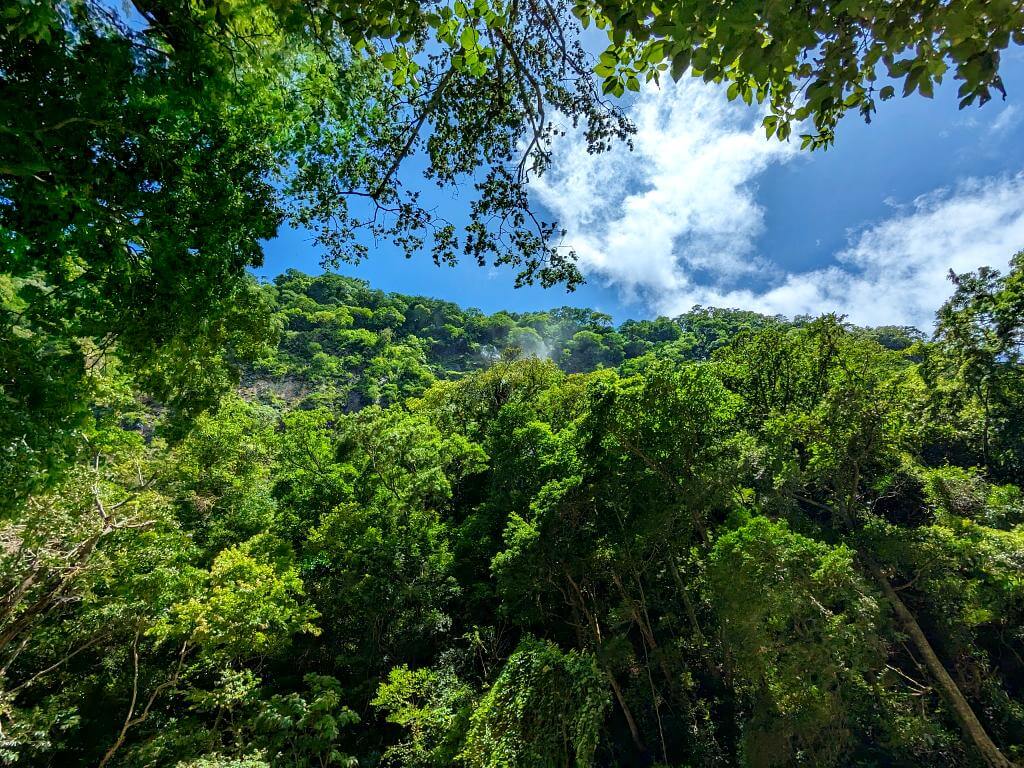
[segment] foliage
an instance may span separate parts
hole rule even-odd
[[[429,242],[435,263],[454,263],[461,254],[479,263],[516,266],[520,283],[579,283],[574,254],[560,244],[557,224],[541,221],[530,208],[526,179],[545,170],[555,111],[586,127],[590,149],[600,151],[631,132],[627,121],[596,91],[565,7],[479,3],[188,3],[148,0],[122,5],[86,0],[17,3],[5,9],[0,24],[0,98],[6,106],[0,127],[0,328],[3,396],[0,414],[0,473],[16,500],[46,484],[79,455],[80,435],[92,432],[93,371],[116,359],[137,389],[171,409],[173,435],[235,385],[240,362],[260,355],[276,334],[263,299],[245,272],[263,261],[261,242],[274,236],[282,224],[312,229],[328,263],[360,260],[368,253],[361,232],[390,240],[410,257]],[[443,187],[474,186],[468,221],[462,233],[403,184],[402,162],[422,153],[427,178]],[[378,376],[406,367],[408,355],[375,361]]]
[[[435,670],[426,668],[411,670],[405,665],[392,668],[386,681],[382,682],[372,704],[387,713],[388,722],[401,726],[408,732],[407,740],[389,746],[382,761],[385,765],[440,767],[456,764],[461,743],[469,726],[468,720],[475,692],[449,668]]]
[[[723,634],[735,662],[735,671],[752,702],[752,716],[745,733],[745,752],[751,765],[845,764],[859,736],[857,720],[870,708],[871,684],[883,668],[885,650],[878,632],[879,604],[855,569],[852,552],[843,546],[831,547],[791,532],[785,525],[757,516],[740,528],[720,537],[709,557],[709,580],[721,611]]]
[[[591,766],[599,738],[600,728],[609,700],[602,676],[593,659],[573,652],[565,653],[551,644],[526,637],[508,659],[500,675],[474,712],[463,756],[469,766],[488,768],[495,766]]]
[[[113,363],[92,373],[96,419],[81,461],[10,509],[0,535],[3,760],[12,765],[372,765],[425,768],[440,766],[694,764],[708,765],[973,764],[979,759],[1007,768],[1022,728],[1024,507],[1012,457],[1020,404],[1011,393],[1019,367],[1013,298],[1021,267],[1006,275],[964,276],[932,342],[907,329],[860,329],[832,317],[791,320],[701,307],[676,318],[613,325],[607,316],[579,309],[488,316],[431,299],[380,293],[353,279],[289,273],[256,291],[283,328],[278,347],[244,370],[241,386],[170,443],[155,433],[160,409],[135,397],[130,381]],[[400,361],[391,380],[378,374],[381,357]]]
[[[438,378],[451,378],[488,367],[504,357],[550,360],[567,372],[587,372],[599,367],[614,368],[622,365],[625,372],[640,372],[658,360],[690,361],[705,360],[741,330],[805,324],[804,318],[793,323],[751,312],[699,307],[673,318],[662,317],[652,321],[626,321],[616,329],[608,315],[573,307],[526,313],[499,312],[491,316],[436,299],[390,294],[371,289],[364,281],[328,274],[313,278],[290,269],[264,289],[283,329],[280,346],[246,371],[242,389],[251,396],[272,403],[278,398],[352,411],[372,404],[384,406],[420,395]],[[858,329],[859,333],[878,335],[886,347],[897,349],[908,348],[917,338],[913,329]]]
[[[311,229],[329,264],[364,258],[369,236],[447,264],[460,257],[518,269],[517,283],[576,284],[581,277],[556,225],[531,212],[527,179],[546,170],[552,140],[571,123],[597,153],[633,130],[595,82],[568,4],[543,2],[315,2],[24,0],[0,9],[0,605],[0,762],[14,766],[253,768],[344,766],[925,765],[1011,767],[1024,756],[1024,556],[1022,335],[1024,256],[1004,276],[988,268],[957,276],[931,341],[911,328],[855,328],[835,316],[786,318],[698,306],[678,317],[626,322],[583,308],[491,315],[424,297],[382,293],[355,279],[290,271],[263,285],[247,273],[282,224]],[[794,121],[813,119],[809,145],[826,144],[845,109],[872,113],[881,71],[926,95],[952,62],[967,104],[1001,89],[997,57],[1021,27],[1020,9],[1007,3],[679,4],[602,0],[571,6],[613,36],[597,68],[614,94],[670,68],[730,82],[730,96],[769,101],[767,132],[787,139]],[[461,232],[405,182],[408,160],[443,189],[474,189]]]
[[[604,92],[620,96],[627,90],[639,91],[641,81],[658,81],[666,71],[678,80],[687,70],[706,81],[728,83],[727,98],[768,103],[770,111],[763,123],[767,137],[785,140],[808,119],[814,128],[801,137],[803,147],[826,147],[833,142],[836,125],[847,111],[856,110],[869,122],[879,102],[894,98],[898,86],[905,97],[916,92],[929,98],[950,69],[959,84],[960,109],[974,103],[985,104],[995,92],[1007,95],[999,72],[1000,54],[1012,44],[1024,44],[1024,16],[1019,5],[996,1],[973,3],[931,3],[918,0],[807,3],[793,2],[765,5],[709,0],[657,3],[647,0],[575,0],[574,13],[584,21],[607,31],[610,42],[595,70],[602,79]]]
[[[330,677],[310,673],[303,678],[309,689],[308,698],[298,693],[274,696],[267,703],[255,722],[257,730],[265,735],[271,766],[341,766],[348,768],[357,764],[356,759],[340,752],[336,745],[342,728],[359,722],[358,716],[342,704],[342,690],[338,681]]]
[[[940,407],[947,408],[951,429],[964,429],[972,411],[980,411],[981,419],[975,419],[980,430],[972,436],[975,450],[980,452],[983,465],[1000,476],[1019,484],[1024,476],[1024,432],[1018,416],[1024,401],[1024,379],[1021,368],[1024,357],[1024,253],[1018,253],[1011,262],[1011,272],[1003,277],[995,270],[983,268],[974,273],[950,275],[956,291],[939,311],[933,352],[923,370],[930,385],[945,394]],[[956,402],[951,396],[955,389],[970,394]]]

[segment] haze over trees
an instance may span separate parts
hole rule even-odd
[[[558,227],[531,210],[527,181],[544,170],[561,121],[583,124],[593,153],[632,134],[613,97],[665,74],[730,82],[728,97],[767,102],[766,134],[786,140],[799,120],[814,125],[805,146],[828,146],[844,111],[870,112],[899,89],[927,96],[950,68],[966,106],[1002,92],[998,53],[1022,38],[1019,2],[794,4],[601,2],[131,2],[25,0],[0,8],[0,763],[16,766],[377,767],[914,765],[1013,766],[1024,758],[1024,254],[1003,275],[986,267],[954,278],[932,337],[908,328],[856,328],[836,316],[788,318],[700,306],[678,317],[622,323],[583,308],[488,314],[428,298],[382,293],[355,279],[287,272],[266,285],[251,278],[265,240],[287,225],[312,230],[330,265],[368,257],[367,241],[386,237],[412,256],[514,266],[520,283],[576,285],[582,277]],[[429,182],[472,190],[465,228],[423,203],[405,168],[413,157]],[[592,62],[577,39],[584,23],[607,29],[611,47]]]

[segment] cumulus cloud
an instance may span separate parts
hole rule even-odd
[[[932,325],[934,312],[950,292],[947,270],[966,271],[983,264],[1004,268],[1011,254],[1024,247],[1024,174],[986,179],[971,179],[894,207],[889,217],[849,234],[848,245],[825,266],[803,272],[785,272],[755,248],[764,226],[764,212],[757,199],[757,179],[772,165],[789,162],[795,155],[793,146],[765,140],[757,111],[729,103],[719,89],[688,78],[677,84],[642,92],[630,112],[638,130],[632,154],[623,149],[597,156],[589,155],[581,137],[571,137],[556,149],[554,167],[532,187],[540,200],[562,223],[587,275],[617,287],[627,301],[638,303],[654,314],[677,314],[697,304],[746,308],[789,315],[838,311],[858,323]]]
[[[632,153],[623,148],[596,156],[588,154],[580,136],[556,146],[556,160],[553,169],[532,186],[539,199],[567,227],[584,271],[606,277],[635,299],[652,292],[653,298],[689,287],[691,274],[712,269],[720,278],[734,278],[766,267],[753,255],[753,243],[763,226],[763,212],[755,198],[755,180],[770,164],[782,162],[795,154],[791,145],[766,141],[755,112],[730,105],[719,90],[689,78],[661,90],[650,88],[640,95],[630,114],[638,129]]]

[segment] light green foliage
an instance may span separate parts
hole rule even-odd
[[[310,487],[317,489],[314,499],[289,494],[285,502],[306,518],[300,525],[307,582],[323,616],[324,646],[339,645],[347,662],[385,672],[388,659],[405,657],[451,627],[448,604],[459,593],[453,574],[450,535],[445,519],[450,514],[453,485],[484,467],[480,447],[456,435],[446,439],[422,417],[372,407],[353,415],[336,417],[331,425],[317,432],[302,426],[312,424],[308,418],[291,424],[306,456],[293,452],[286,481],[289,488]],[[325,422],[324,413],[306,412],[300,415]]]
[[[928,383],[936,392],[935,420],[954,435],[968,437],[968,445],[980,455],[981,464],[1000,477],[1019,484],[1024,476],[1024,428],[1019,417],[1024,407],[1024,376],[1021,372],[1024,350],[1022,331],[1024,322],[1024,254],[1017,254],[1012,260],[1010,273],[1004,276],[995,270],[983,268],[974,273],[954,276],[955,294],[939,311],[935,343],[922,370]]]
[[[412,768],[440,768],[457,764],[461,741],[467,731],[474,691],[470,686],[458,679],[451,669],[410,669],[404,665],[391,669],[386,682],[382,682],[372,703],[376,707],[385,712],[388,721],[402,727],[409,734],[407,739],[388,748],[384,758],[384,764]]]
[[[572,651],[565,653],[550,643],[527,638],[523,640],[507,661],[501,673],[474,712],[462,757],[471,768],[511,768],[573,766],[584,768],[592,764],[605,712],[610,702],[604,680],[592,657]]]
[[[292,270],[276,278],[273,286],[264,289],[277,303],[276,317],[284,329],[279,350],[259,361],[245,377],[245,390],[269,402],[277,395],[290,402],[298,400],[350,411],[370,404],[385,406],[423,393],[437,377],[446,378],[488,367],[503,357],[549,359],[569,373],[622,366],[625,373],[639,372],[659,362],[707,360],[737,332],[781,325],[783,320],[745,311],[698,307],[674,318],[661,317],[654,321],[627,321],[616,329],[608,315],[568,306],[544,312],[486,314],[435,299],[388,294],[370,289],[365,282],[329,274],[313,278]],[[886,347],[904,349],[916,338],[908,329],[881,329]],[[861,333],[870,337],[874,331],[862,328]],[[786,326],[805,324],[807,319]]]
[[[170,480],[181,505],[177,516],[192,532],[194,541],[212,555],[227,546],[239,543],[273,528],[277,514],[277,502],[272,496],[270,462],[274,454],[275,442],[273,433],[276,414],[270,409],[250,404],[235,397],[226,397],[215,414],[205,414],[198,418],[187,438],[176,449],[175,475]]]
[[[234,758],[214,754],[197,759],[178,763],[176,768],[269,768],[270,764],[260,756]]]
[[[214,560],[208,572],[199,576],[200,582],[187,599],[173,604],[167,615],[158,621],[150,632],[161,641],[186,642],[211,655],[239,659],[262,655],[279,648],[298,632],[319,633],[312,621],[318,616],[314,609],[300,602],[303,589],[302,581],[290,563],[290,553],[272,540],[260,537],[221,551]]]
[[[884,666],[885,649],[879,633],[880,608],[863,578],[856,571],[852,552],[843,546],[832,547],[789,531],[787,525],[756,516],[742,527],[719,538],[709,557],[709,580],[722,621],[723,634],[746,696],[752,703],[752,718],[745,731],[745,751],[750,765],[843,765],[860,737],[857,719],[870,713],[871,682]]]
[[[342,730],[359,722],[359,717],[342,703],[342,690],[338,681],[331,677],[309,673],[304,678],[309,695],[296,692],[284,695],[276,695],[269,700],[255,721],[255,728],[267,745],[269,764],[273,768],[288,766],[297,768],[333,766],[352,768],[357,765],[356,759],[340,751],[338,744]]]

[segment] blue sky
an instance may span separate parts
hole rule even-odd
[[[1010,98],[959,112],[952,80],[936,91],[934,100],[914,97],[883,103],[870,126],[851,114],[840,127],[836,146],[826,152],[807,153],[762,137],[757,110],[726,101],[721,89],[690,79],[642,94],[626,105],[639,127],[636,152],[617,151],[598,158],[586,154],[581,138],[571,133],[554,146],[555,166],[532,190],[539,205],[569,229],[568,242],[579,251],[588,283],[570,295],[562,289],[514,288],[512,272],[464,264],[454,268],[434,266],[428,253],[408,261],[386,244],[377,245],[363,264],[338,269],[385,290],[436,296],[488,311],[541,309],[566,304],[594,307],[620,320],[681,312],[696,303],[747,308],[790,315],[836,310],[859,322],[929,325],[934,311],[948,293],[947,270],[963,271],[984,264],[1004,266],[1014,251],[1024,248],[1024,50],[1014,48],[1004,55],[1003,73]],[[259,274],[269,277],[291,267],[314,273],[322,271],[308,233],[283,229],[278,238],[266,244],[266,261]],[[458,220],[468,201],[446,195],[437,200]]]

